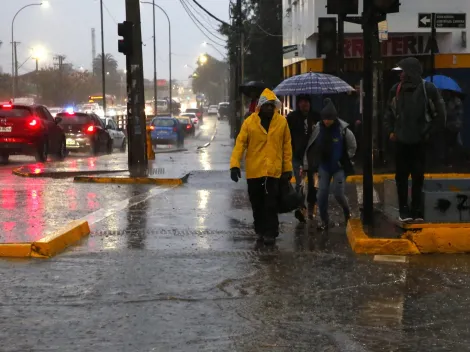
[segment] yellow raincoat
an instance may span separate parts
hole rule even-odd
[[[245,166],[247,179],[266,177],[280,178],[282,173],[292,171],[292,154],[291,137],[286,118],[276,111],[271,121],[268,132],[262,127],[260,118],[258,114],[260,106],[269,101],[281,104],[275,95],[270,89],[265,89],[260,98],[257,111],[249,116],[243,123],[231,156],[230,168],[236,167],[240,169],[240,162],[246,150]]]

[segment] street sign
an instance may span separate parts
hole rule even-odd
[[[285,54],[296,51],[298,50],[298,46],[296,45],[287,45],[289,46],[284,46],[283,49],[283,54]]]
[[[430,13],[419,13],[418,16],[418,28],[432,28],[433,26],[436,28],[466,28],[466,13],[447,14],[443,13],[436,14]]]
[[[388,23],[387,21],[383,21],[378,23],[379,39],[380,42],[387,41],[388,39]]]

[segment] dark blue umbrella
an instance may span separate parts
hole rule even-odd
[[[447,90],[463,94],[463,92],[461,88],[456,81],[451,78],[447,76],[441,75],[437,75],[433,76],[433,81],[432,81],[437,88],[441,90]],[[431,82],[431,77],[427,77],[424,79],[428,82]]]
[[[280,96],[299,95],[305,94],[306,95],[321,95],[345,93],[355,91],[355,89],[341,79],[335,76],[329,74],[309,72],[289,78],[280,83],[274,90],[275,94]]]

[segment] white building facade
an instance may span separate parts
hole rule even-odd
[[[283,0],[283,37],[285,50],[284,59],[285,77],[305,72],[306,70],[321,71],[321,66],[317,53],[318,29],[318,17],[334,17],[327,14],[326,0]],[[431,32],[430,28],[418,28],[418,18],[420,13],[461,13],[470,14],[470,0],[401,0],[400,13],[387,15],[388,35],[388,40],[382,42],[382,55],[389,57],[430,55],[429,43]],[[467,28],[447,29],[448,28],[437,29],[437,42],[441,58],[436,57],[436,65],[439,66],[438,61],[447,68],[470,68],[470,50],[467,46]],[[360,25],[345,22],[345,59],[361,58],[363,53],[362,29]],[[362,11],[363,1],[359,0],[359,16]],[[286,69],[293,66],[297,66],[292,70]]]

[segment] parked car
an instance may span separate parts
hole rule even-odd
[[[67,154],[66,143],[66,138],[63,129],[58,125],[61,120],[60,118],[54,119],[45,106],[39,105],[29,105],[4,103],[6,104],[0,104],[0,163],[7,163],[10,155],[29,155],[34,156],[37,162],[46,162],[49,154],[60,160],[64,159]]]
[[[111,154],[113,150],[113,141],[110,134],[102,120],[95,113],[71,112],[63,112],[58,114],[61,119],[60,125],[65,133],[67,150],[75,152],[85,152],[94,155],[104,152],[108,154]]]
[[[113,148],[118,149],[122,152],[126,152],[127,141],[126,136],[122,128],[119,128],[113,118],[104,118],[106,119],[101,119],[104,124],[106,129],[109,133],[113,141]]]
[[[190,108],[186,109],[185,113],[195,113],[198,118],[200,123],[203,123],[203,113],[202,109],[196,108]]]
[[[195,113],[184,113],[179,116],[184,117],[189,117],[194,125],[196,129],[199,128],[199,120]]]
[[[181,127],[181,123],[177,120],[179,119],[169,116],[160,116],[155,118],[151,121],[150,128],[150,132],[152,143],[155,146],[161,144],[170,144],[180,146],[184,146],[184,132]]]
[[[209,105],[208,111],[208,115],[216,115],[218,112],[218,106],[216,105],[211,105],[210,107]]]
[[[228,103],[220,103],[218,109],[218,115],[219,119],[228,119],[230,115],[230,104]]]
[[[192,122],[190,117],[186,116],[179,116],[178,119],[180,123],[185,134],[185,135],[190,136],[195,136],[195,132],[196,130],[195,126]]]

